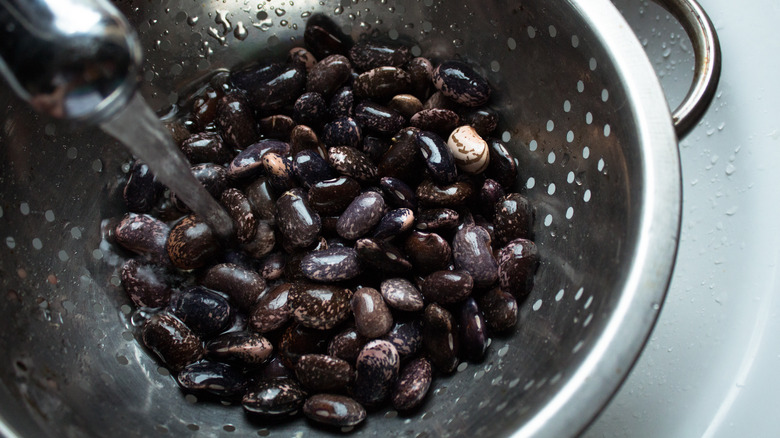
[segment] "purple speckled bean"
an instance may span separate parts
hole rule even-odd
[[[383,198],[379,193],[372,191],[367,191],[355,198],[341,215],[338,220],[336,227],[338,234],[345,239],[354,240],[362,236],[372,229],[381,219],[385,208],[385,203]]]
[[[356,378],[354,388],[355,398],[362,404],[369,407],[378,405],[389,396],[393,388],[393,384],[398,376],[400,359],[394,344],[384,340],[373,340],[364,346],[358,357],[356,367]]]
[[[432,380],[432,364],[427,358],[421,357],[408,363],[401,371],[392,396],[392,404],[395,409],[401,411],[408,411],[415,408],[421,404],[425,397],[430,387]]]

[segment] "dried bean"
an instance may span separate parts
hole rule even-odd
[[[429,173],[436,183],[443,184],[451,184],[455,183],[458,175],[455,160],[446,142],[434,132],[426,131],[419,131],[416,136],[416,141],[418,146],[427,166]]]
[[[454,371],[458,364],[459,342],[457,330],[457,324],[452,314],[444,308],[435,303],[427,305],[425,310],[423,319],[422,342],[425,350],[434,366],[441,372],[448,373]]]
[[[309,207],[306,197],[305,191],[298,189],[294,189],[284,193],[276,202],[276,219],[281,233],[290,245],[295,248],[303,248],[309,246],[317,240],[321,229],[321,221],[319,215]]]
[[[181,370],[176,377],[177,383],[187,392],[199,395],[215,396],[222,399],[230,400],[241,397],[246,389],[247,381],[241,372],[226,364],[208,361],[204,361],[188,365]]]
[[[282,327],[288,322],[292,315],[292,310],[288,304],[289,291],[293,285],[290,283],[282,283],[273,288],[259,299],[251,313],[249,323],[252,328],[258,332],[263,333],[269,332]]]
[[[120,277],[124,290],[136,306],[143,307],[161,307],[166,305],[170,299],[172,291],[165,279],[165,274],[160,266],[153,264],[145,264],[135,259],[128,259],[122,266],[120,272]]]
[[[296,376],[303,386],[316,392],[330,391],[340,389],[348,385],[353,379],[354,372],[351,365],[348,362],[338,358],[321,354],[308,354],[300,357],[295,367],[295,372]]]
[[[257,333],[241,331],[224,334],[207,343],[206,350],[208,356],[220,361],[240,364],[244,366],[257,367],[266,362],[270,357],[273,352],[273,345],[264,337]]]
[[[200,339],[181,321],[170,313],[163,312],[153,315],[144,325],[142,331],[142,339],[145,345],[151,350],[173,371],[179,371],[187,365],[200,359],[203,354],[203,348]]]
[[[137,160],[133,165],[130,170],[128,179],[123,190],[123,197],[128,210],[135,213],[145,213],[150,211],[157,202],[164,188],[156,179],[147,165]]]
[[[257,272],[243,268],[234,264],[224,263],[215,265],[208,269],[202,278],[201,283],[208,288],[222,292],[229,296],[232,301],[241,309],[250,310],[265,291],[266,287],[265,281]]]
[[[247,243],[253,239],[257,230],[257,222],[248,199],[239,189],[231,188],[222,192],[220,201],[234,222],[237,235],[237,239],[239,243]]]
[[[217,117],[216,121],[222,134],[222,138],[230,147],[238,149],[243,149],[258,139],[258,134],[254,117],[247,101],[243,94],[238,92],[233,92],[225,95],[221,98],[217,107]]]
[[[390,330],[393,324],[393,320],[392,315],[383,298],[377,290],[372,288],[361,288],[356,290],[351,300],[351,307],[355,320],[355,322],[358,333],[368,338],[376,338],[384,335]]]
[[[191,164],[212,163],[222,164],[229,161],[232,154],[224,144],[222,138],[219,134],[211,132],[202,132],[189,137],[179,146]]]
[[[329,282],[347,280],[356,277],[361,271],[358,259],[357,253],[353,248],[345,247],[336,247],[319,251],[315,251],[308,254],[301,259],[301,270],[308,279],[324,282]]]
[[[440,185],[435,183],[431,180],[425,180],[416,188],[416,194],[418,201],[422,206],[429,207],[444,207],[446,208],[459,207],[467,203],[472,197],[475,191],[472,182],[468,179],[462,177],[452,184],[444,184]]]
[[[231,76],[231,80],[235,86],[245,91],[249,100],[254,108],[263,114],[279,110],[292,103],[300,96],[306,84],[306,70],[294,65],[272,64],[262,66],[249,68],[235,72]]]
[[[495,205],[494,221],[496,236],[500,245],[505,245],[514,239],[523,238],[528,238],[531,234],[534,215],[530,201],[525,197],[517,193],[511,193],[501,198]]]
[[[362,130],[355,119],[351,117],[341,117],[325,125],[322,138],[325,145],[332,147],[341,146],[347,146],[355,148],[359,147],[362,140]]]
[[[355,120],[365,129],[371,131],[379,135],[391,135],[399,131],[405,125],[405,119],[400,113],[388,107],[369,101],[364,101],[355,106]]]
[[[114,237],[117,243],[124,248],[147,258],[154,263],[165,264],[170,263],[166,249],[166,242],[169,236],[171,230],[166,224],[148,215],[142,215],[131,213],[127,213],[120,221],[114,229]]]
[[[421,311],[424,306],[424,299],[421,293],[410,281],[403,278],[393,278],[382,281],[380,288],[381,293],[388,305],[398,310],[410,312]]]
[[[382,177],[380,181],[379,185],[387,200],[392,205],[401,208],[407,208],[413,210],[415,210],[417,206],[416,196],[413,190],[404,182],[399,179],[391,177]]]
[[[311,91],[301,95],[295,102],[293,108],[293,119],[299,124],[317,127],[322,125],[326,115],[327,109],[327,104],[322,95],[318,92]]]
[[[356,97],[371,99],[378,101],[386,101],[390,99],[395,95],[407,93],[410,87],[411,81],[409,74],[405,71],[399,68],[390,66],[380,66],[372,69],[364,73],[360,74],[353,84],[354,93]]]
[[[247,413],[268,416],[274,416],[291,414],[299,410],[305,401],[307,394],[295,380],[291,379],[275,379],[271,380],[262,380],[246,393],[242,400],[242,406]]]
[[[203,267],[215,258],[221,250],[215,234],[207,224],[194,215],[189,215],[177,223],[171,230],[166,242],[166,248],[171,261],[178,269],[189,270]]]
[[[357,68],[364,71],[383,66],[387,66],[400,67],[410,61],[411,57],[410,49],[406,46],[398,44],[393,44],[369,40],[365,40],[355,44],[349,51],[350,58]]]
[[[490,162],[485,172],[487,176],[494,179],[500,183],[505,189],[510,190],[517,184],[517,165],[515,159],[509,152],[501,141],[493,138],[488,138],[487,141],[490,158]]]
[[[392,396],[392,404],[395,409],[401,411],[409,411],[419,406],[424,399],[430,387],[432,380],[432,363],[427,359],[423,357],[414,360],[407,364],[401,371]]]
[[[328,345],[327,351],[328,355],[339,358],[346,361],[351,364],[355,363],[360,352],[369,339],[359,334],[355,327],[349,327],[333,337]]]
[[[425,277],[420,288],[423,295],[430,302],[442,304],[452,304],[463,300],[471,294],[473,287],[473,278],[465,271],[453,271],[443,270],[434,272]]]
[[[337,231],[339,235],[345,239],[352,240],[357,239],[372,229],[381,219],[384,212],[385,206],[384,200],[380,194],[372,191],[368,191],[355,198],[341,215],[337,223]]]
[[[259,120],[259,128],[262,135],[267,138],[282,141],[286,141],[291,138],[291,133],[295,125],[295,121],[289,116],[281,114],[278,114],[266,117]]]
[[[461,348],[461,353],[464,358],[472,362],[478,362],[483,359],[487,350],[489,344],[489,340],[486,330],[486,324],[483,316],[474,298],[469,297],[461,304],[459,316],[459,340]]]
[[[453,239],[452,248],[452,252],[456,267],[467,272],[472,276],[475,286],[480,287],[487,287],[495,283],[498,277],[498,265],[493,255],[491,244],[491,239],[488,233],[484,228],[477,226],[466,226],[457,231]]]
[[[345,396],[330,394],[317,394],[307,399],[303,407],[304,414],[310,419],[317,422],[329,425],[343,427],[349,427],[354,426],[362,422],[366,416],[366,409],[353,399]]]
[[[361,182],[366,183],[375,181],[377,177],[377,168],[369,158],[360,151],[352,147],[346,146],[340,146],[336,147],[331,147],[328,151],[330,165],[337,171],[342,174],[353,178]]]
[[[481,173],[487,169],[490,161],[490,155],[488,145],[471,126],[465,125],[454,129],[448,138],[447,144],[459,168],[466,173],[477,174]]]
[[[196,286],[189,288],[173,297],[170,303],[169,311],[183,322],[197,335],[206,338],[216,335],[227,329],[232,320],[234,312],[227,300],[222,296],[205,288]]]
[[[355,248],[361,261],[376,270],[390,274],[402,274],[411,270],[412,266],[403,253],[390,243],[385,241],[367,238],[356,240]]]
[[[293,370],[295,365],[301,356],[305,354],[325,353],[328,343],[328,332],[321,330],[309,328],[299,324],[292,324],[286,329],[279,342],[278,349],[280,359],[285,366]]]
[[[454,111],[442,108],[431,108],[427,109],[421,109],[410,118],[410,125],[426,131],[432,131],[443,136],[447,136],[460,124],[460,118]]]
[[[293,310],[293,316],[298,323],[307,327],[320,330],[325,330],[333,328],[348,318],[350,311],[350,300],[353,293],[349,290],[338,286],[305,282],[295,282],[288,294],[288,306]]]
[[[470,107],[476,107],[485,104],[488,100],[491,93],[491,89],[487,81],[479,74],[463,62],[453,60],[444,62],[435,68],[432,74],[432,79],[436,88],[450,98],[463,105]]]
[[[388,341],[376,339],[370,342],[363,347],[357,359],[356,368],[356,376],[354,388],[355,398],[365,406],[376,406],[388,397],[393,389],[393,385],[398,376],[400,358],[394,345]]]
[[[396,322],[389,332],[382,339],[386,340],[394,345],[402,360],[403,359],[416,355],[422,347],[422,323],[420,319],[411,319],[409,320]]]
[[[500,287],[505,291],[511,293],[518,301],[522,302],[528,295],[533,287],[534,276],[539,265],[539,258],[537,246],[532,241],[525,239],[515,239],[501,249],[498,256],[499,266],[498,274]]]

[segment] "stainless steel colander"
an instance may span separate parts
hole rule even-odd
[[[522,164],[516,188],[537,203],[536,239],[543,260],[532,295],[521,307],[521,322],[514,336],[495,338],[483,364],[461,364],[454,376],[438,379],[423,410],[404,418],[388,408],[375,413],[349,436],[564,436],[577,434],[591,421],[624,379],[645,342],[662,304],[674,263],[680,221],[680,169],[673,120],[651,65],[624,20],[607,0],[566,0],[453,2],[444,0],[315,1],[309,0],[118,0],[118,4],[141,35],[146,57],[141,91],[154,108],[162,109],[179,99],[177,92],[214,69],[238,65],[262,57],[277,57],[301,42],[307,16],[327,13],[355,38],[367,34],[416,43],[412,51],[439,60],[462,57],[479,66],[494,88],[493,106],[503,115],[498,132]],[[8,437],[319,436],[331,434],[300,419],[273,425],[249,421],[240,408],[186,399],[168,373],[143,352],[132,336],[129,302],[120,285],[117,269],[122,260],[102,238],[101,220],[122,214],[123,167],[131,160],[124,148],[97,130],[42,118],[2,87],[0,94],[0,347],[0,432]],[[708,104],[717,81],[717,45],[711,26],[696,5],[680,0],[664,0],[691,32],[702,27],[692,39],[697,50],[697,83],[675,118],[681,133],[692,126]]]

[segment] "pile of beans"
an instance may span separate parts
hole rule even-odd
[[[123,193],[129,212],[115,223],[113,242],[135,254],[120,267],[123,288],[145,317],[138,335],[173,374],[183,390],[201,397],[240,403],[251,416],[287,416],[301,411],[314,421],[341,427],[352,427],[365,419],[367,410],[389,403],[403,413],[421,405],[435,375],[452,374],[461,360],[481,362],[494,334],[511,332],[518,320],[518,304],[528,296],[539,261],[532,238],[533,208],[524,196],[510,191],[517,181],[517,163],[500,140],[491,137],[498,123],[498,115],[486,106],[492,89],[484,78],[464,62],[449,59],[437,64],[423,57],[413,58],[407,46],[367,39],[354,43],[324,17],[311,17],[304,32],[305,48],[292,48],[286,62],[256,65],[233,73],[217,74],[194,98],[190,112],[168,125],[197,177],[235,221],[234,241],[221,242],[204,222],[157,182],[144,163],[134,162]]]

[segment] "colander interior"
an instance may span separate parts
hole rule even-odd
[[[656,121],[663,145],[647,145],[646,110],[639,110],[609,43],[588,17],[601,12],[611,19],[622,20],[607,1],[469,2],[380,0],[331,2],[262,0],[154,1],[117,1],[141,36],[146,56],[141,91],[155,109],[162,110],[181,98],[178,92],[212,70],[283,55],[290,48],[301,44],[306,18],[318,13],[327,14],[356,40],[367,34],[411,43],[412,52],[438,61],[459,57],[480,68],[495,90],[491,105],[502,115],[498,133],[521,163],[516,189],[536,204],[535,239],[543,256],[534,291],[522,306],[519,327],[509,336],[494,338],[483,364],[461,364],[452,376],[437,379],[422,410],[403,417],[389,407],[374,413],[351,436],[400,436],[427,437],[508,435],[539,418],[561,400],[581,398],[575,408],[569,404],[556,430],[574,434],[584,427],[625,376],[649,331],[666,290],[676,244],[680,199],[670,196],[667,224],[657,224],[658,248],[645,249],[648,211],[655,184],[680,185],[672,128]],[[224,406],[183,396],[172,377],[136,344],[129,320],[131,305],[119,283],[118,268],[123,260],[102,237],[101,221],[123,214],[121,191],[130,156],[120,145],[94,128],[77,127],[37,116],[4,87],[0,91],[0,325],[0,412],[8,435],[41,436],[292,436],[298,430],[311,437],[330,434],[301,419],[274,424],[249,421],[239,406]],[[615,338],[615,312],[625,311],[627,290],[643,292],[644,309],[622,343],[603,344],[605,334]],[[608,355],[621,364],[594,377],[604,388],[571,394],[583,368]],[[634,270],[648,252],[668,259],[659,263],[636,284]],[[653,177],[663,163],[678,173],[662,183]],[[666,107],[652,101],[656,119],[670,123]],[[665,163],[648,162],[648,146],[665,155]],[[610,33],[630,35],[620,20]],[[648,84],[650,97],[661,96],[657,82]]]

